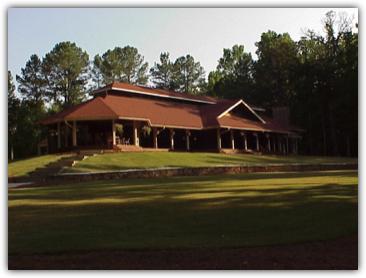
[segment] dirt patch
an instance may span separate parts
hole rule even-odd
[[[24,255],[8,255],[8,270],[358,270],[358,234],[349,236],[335,240],[320,242],[312,242],[282,246],[274,246],[214,249],[180,250],[142,251],[130,251],[96,252],[70,254]]]

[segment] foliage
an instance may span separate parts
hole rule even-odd
[[[152,78],[152,82],[154,83],[156,88],[158,88],[168,90],[174,90],[174,81],[173,76],[174,72],[173,65],[169,58],[170,53],[161,53],[160,58],[160,64],[155,63],[154,65],[155,66],[150,69],[150,73]]]
[[[148,80],[147,71],[148,67],[148,63],[144,61],[144,57],[140,54],[138,52],[137,48],[129,46],[123,47],[125,48],[117,47],[113,50],[109,50],[102,55],[102,58],[98,54],[94,58],[94,67],[96,67],[95,71],[99,75],[93,74],[94,78],[100,82],[99,74],[102,75],[104,84],[109,84],[115,82],[122,82],[130,84],[142,85],[146,85]]]
[[[178,92],[196,94],[201,94],[205,88],[205,80],[204,75],[205,73],[203,68],[199,62],[195,62],[193,57],[190,55],[185,55],[187,56],[182,56],[176,59],[173,66],[174,70],[174,86]]]
[[[216,71],[210,72],[208,79],[208,94],[217,97],[229,99],[252,99],[253,83],[253,61],[250,53],[244,53],[244,45],[235,45],[230,49],[223,49],[223,57],[219,59],[219,63]]]
[[[22,76],[16,76],[16,79],[19,84],[18,90],[26,100],[34,101],[37,121],[40,118],[44,104],[44,100],[46,96],[46,85],[45,78],[43,74],[43,66],[42,62],[38,56],[35,54],[30,56],[30,60],[26,63],[26,67],[21,69]]]
[[[144,137],[146,137],[150,136],[152,129],[152,128],[148,126],[144,126],[140,128],[142,129],[141,130]]]
[[[272,116],[272,108],[282,106],[290,107],[291,114],[290,123],[306,130],[300,143],[300,153],[313,155],[358,156],[358,33],[352,33],[352,20],[344,14],[337,14],[331,11],[325,15],[323,20],[325,36],[318,35],[313,31],[307,31],[298,43],[293,41],[287,33],[281,34],[271,31],[262,34],[260,41],[256,43],[258,60],[251,62],[250,55],[244,53],[244,47],[236,45],[231,49],[225,49],[215,72],[211,72],[208,77],[208,95],[230,99],[242,98],[247,102],[265,108],[268,116]],[[240,61],[244,61],[242,67],[238,67]]]
[[[204,75],[205,73],[203,68],[199,62],[195,62],[193,57],[190,55],[182,56],[176,59],[176,60],[173,64],[169,58],[170,53],[161,53],[160,58],[161,65],[155,63],[154,67],[150,69],[152,80],[156,88],[160,88],[164,89],[173,90],[184,93],[197,94],[201,94],[205,92],[206,88],[206,84]]]
[[[48,95],[55,103],[60,102],[64,108],[70,107],[80,103],[86,99],[85,88],[87,81],[87,75],[89,68],[89,55],[74,43],[68,42],[63,42],[56,44],[52,51],[46,55],[43,61],[43,69],[46,79],[48,87]]]
[[[291,102],[295,94],[295,90],[294,85],[296,84],[298,61],[297,49],[296,44],[287,33],[281,35],[269,30],[267,33],[263,33],[261,37],[261,41],[256,43],[257,49],[258,60],[255,64],[254,76],[256,83],[256,93],[260,94],[263,99],[262,104],[266,109],[279,106],[287,106],[291,107]]]
[[[20,104],[20,100],[16,98],[15,94],[15,90],[16,88],[13,82],[13,78],[11,73],[12,72],[8,71],[8,158],[13,159],[14,157],[14,144],[16,144],[17,139],[15,135],[16,135],[16,131],[18,116],[18,112]]]

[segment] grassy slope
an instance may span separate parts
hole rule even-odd
[[[39,167],[42,167],[46,165],[51,162],[53,162],[59,160],[59,159],[64,156],[48,155],[44,155],[46,156],[40,156],[24,159],[15,160],[8,163],[8,177],[27,176],[28,176],[28,172],[30,172],[34,170]]]
[[[357,163],[357,158],[314,157],[306,156],[264,156],[242,155],[232,155],[209,153],[160,153],[148,152],[146,153],[124,153],[99,155],[94,157],[90,157],[82,162],[77,163],[74,167],[68,169],[67,172],[92,172],[115,171],[126,169],[140,168],[141,169],[147,168],[170,167],[190,167],[207,166],[230,165],[255,164],[284,163],[319,163],[346,162]],[[49,155],[34,157],[25,159],[10,161],[8,164],[8,177],[23,176],[27,176],[28,172],[32,171],[38,167],[42,167],[51,162],[59,160],[63,156]]]
[[[82,162],[77,163],[74,167],[68,169],[67,172],[92,172],[117,171],[125,169],[138,168],[142,169],[146,168],[169,167],[190,167],[207,166],[230,165],[257,164],[292,163],[308,163],[357,162],[357,158],[320,157],[302,156],[266,156],[244,155],[234,155],[211,153],[188,153],[162,152],[160,153],[148,152],[146,153],[125,153],[102,155],[90,157]]]
[[[99,250],[222,247],[281,244],[313,240],[329,239],[356,232],[358,227],[358,171],[339,171],[334,172],[280,173],[263,173],[221,176],[211,176],[105,181],[52,187],[11,190],[8,193],[8,253],[26,253],[67,252]]]

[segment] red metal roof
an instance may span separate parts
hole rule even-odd
[[[158,96],[164,98],[170,98],[186,100],[195,102],[212,103],[216,103],[221,102],[227,100],[201,95],[197,95],[166,90],[156,88],[152,88],[135,85],[125,83],[115,82],[102,88],[97,90],[90,93],[92,95],[110,90],[118,90],[122,91],[140,93],[142,94]]]
[[[76,121],[115,119],[138,120],[148,122],[150,126],[192,129],[228,128],[274,132],[290,133],[294,127],[284,125],[270,118],[258,115],[242,100],[222,100],[204,96],[190,95],[156,89],[151,89],[133,85],[120,83],[112,83],[102,89],[122,88],[125,90],[131,90],[147,92],[157,95],[182,96],[186,99],[189,98],[208,102],[209,99],[211,104],[206,104],[194,102],[187,104],[171,102],[167,102],[164,97],[156,100],[147,99],[105,94],[106,95],[98,95],[93,99],[76,106],[66,109],[58,113],[42,119],[37,123],[45,125],[62,121],[67,121],[78,120]],[[250,117],[244,118],[228,112],[236,107],[238,107]]]

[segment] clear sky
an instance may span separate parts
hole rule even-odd
[[[20,72],[32,54],[36,54],[40,57],[44,57],[46,53],[50,52],[57,43],[64,41],[74,42],[89,54],[91,61],[96,54],[101,55],[108,50],[129,45],[137,48],[151,67],[158,61],[161,52],[170,52],[170,57],[172,61],[181,56],[189,54],[204,67],[207,74],[216,68],[218,59],[222,56],[223,48],[231,48],[234,44],[244,45],[246,52],[251,52],[254,59],[257,59],[255,43],[259,41],[261,34],[270,30],[280,33],[288,32],[293,40],[298,41],[303,34],[303,30],[310,29],[322,34],[322,21],[327,11],[345,12],[350,16],[355,16],[355,22],[358,22],[358,8],[352,8],[292,8],[211,8],[207,7],[197,8],[122,8],[17,8],[10,5],[8,9],[8,70],[12,71],[13,77]]]

